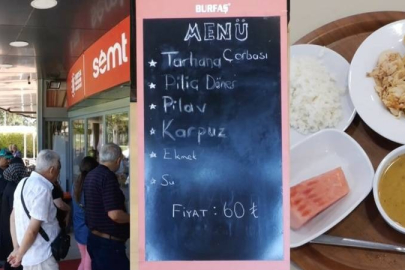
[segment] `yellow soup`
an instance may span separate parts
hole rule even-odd
[[[379,198],[382,206],[385,211],[390,218],[394,221],[405,227],[405,155],[402,155],[393,161],[386,169],[382,175],[379,184]]]

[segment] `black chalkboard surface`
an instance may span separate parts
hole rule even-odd
[[[278,17],[248,18],[164,19],[144,19],[144,73],[145,199],[146,261],[221,260],[283,260],[282,181],[280,54],[280,22]]]

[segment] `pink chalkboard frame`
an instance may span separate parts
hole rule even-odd
[[[289,147],[288,100],[288,60],[287,5],[286,0],[274,0],[270,1],[260,0],[231,0],[224,2],[219,2],[203,0],[136,0],[136,49],[137,81],[137,95],[138,99],[136,120],[137,128],[136,140],[138,153],[137,176],[137,187],[138,225],[137,246],[130,247],[137,249],[137,255],[138,261],[131,261],[131,269],[150,270],[225,270],[229,269],[236,270],[283,270],[290,269],[289,234]],[[282,139],[283,207],[284,259],[277,261],[167,261],[153,262],[145,261],[145,208],[144,177],[144,162],[143,158],[144,148],[144,133],[143,120],[144,116],[143,89],[144,85],[143,32],[143,19],[173,18],[248,17],[265,17],[267,16],[280,16],[281,68],[282,126]],[[219,9],[214,12],[196,12],[196,5],[229,5],[226,14]]]

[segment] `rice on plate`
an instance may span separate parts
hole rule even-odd
[[[325,66],[318,58],[306,56],[291,57],[290,74],[290,126],[299,132],[303,134],[313,133],[326,128],[332,128],[336,127],[343,117],[341,96],[345,94],[346,89],[337,85],[335,77]]]

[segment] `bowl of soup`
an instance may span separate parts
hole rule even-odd
[[[379,211],[387,223],[396,230],[405,234],[405,145],[392,151],[382,160],[377,169],[374,177],[373,188],[373,193],[376,204]]]

